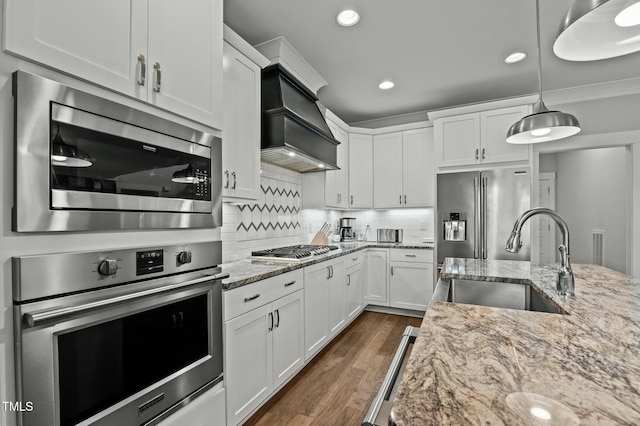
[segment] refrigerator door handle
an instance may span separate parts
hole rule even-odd
[[[486,235],[487,229],[487,206],[488,202],[487,197],[487,184],[488,178],[483,176],[482,181],[482,195],[481,193],[482,202],[482,259],[487,259],[487,239]]]
[[[475,259],[479,258],[480,226],[479,204],[481,203],[480,196],[480,191],[479,178],[474,176],[474,257]]]

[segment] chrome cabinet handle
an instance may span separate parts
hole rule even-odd
[[[347,275],[347,280],[348,278],[347,283],[348,287],[350,284],[350,276],[352,275]]]
[[[327,279],[330,279],[331,277],[331,271],[329,266],[325,268],[327,268]]]
[[[402,195],[399,195],[399,204],[402,205]]]
[[[330,278],[332,279],[334,277],[334,273],[333,266],[330,266],[331,273]]]
[[[478,160],[479,158],[479,150],[477,149],[475,149],[475,159]]]
[[[482,158],[484,161],[485,157],[485,148],[483,148],[482,151]]]
[[[279,310],[278,308],[276,311],[275,310],[277,320],[276,323],[275,328],[278,328],[280,323]]]
[[[407,198],[405,194],[404,196],[404,202],[405,206],[407,202]]]
[[[392,266],[391,265],[390,271],[391,275],[394,275],[394,271],[393,273],[394,270],[394,267]]]
[[[296,282],[296,280],[294,280],[290,282],[284,284],[284,287],[287,287],[295,284]]]
[[[142,53],[138,56],[138,60],[140,64],[140,74],[139,78],[137,82],[140,86],[144,86],[145,85],[146,75],[146,64],[145,57]]]
[[[234,189],[235,191],[237,182],[236,176],[236,172],[235,171],[231,173],[231,174],[233,178],[233,182],[232,189]]]
[[[352,194],[350,197],[351,204],[352,206],[354,202],[354,198]]]
[[[246,297],[244,298],[244,302],[248,302],[256,299],[261,296],[259,295],[261,294],[255,294],[255,295],[250,297]]]
[[[411,257],[413,258],[418,257],[414,254],[408,254],[404,255],[407,257]]]
[[[268,328],[269,333],[270,332],[273,331],[274,325],[274,321],[273,314],[271,311],[269,314],[270,324]]]
[[[154,69],[156,74],[156,83],[154,89],[155,92],[160,93],[161,89],[161,74],[160,65],[157,61],[154,65]]]
[[[226,177],[226,182],[224,188],[227,189],[229,188],[229,172],[227,169],[224,173]]]

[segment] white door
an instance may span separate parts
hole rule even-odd
[[[330,277],[328,280],[328,287],[329,297],[328,308],[329,334],[330,338],[339,333],[345,325],[346,309],[346,279],[344,269],[344,262],[343,260],[331,264]]]
[[[367,255],[368,259],[367,260],[368,271],[367,272],[369,288],[368,297],[368,303],[374,305],[389,306],[388,291],[388,265],[387,261],[388,257],[388,250],[370,250]]]
[[[390,279],[390,306],[397,308],[425,311],[432,296],[433,290],[432,282],[433,280],[433,265],[424,263],[397,262],[399,263],[392,263]]]
[[[402,132],[391,133],[373,136],[373,184],[374,193],[373,198],[374,208],[398,208],[403,206],[403,137]]]
[[[273,355],[274,389],[279,387],[303,365],[304,361],[304,331],[303,290],[299,290],[273,302],[273,312],[275,316],[275,322],[272,335],[273,339]]]
[[[480,122],[478,113],[473,113],[435,119],[434,129],[436,160],[437,165],[442,166],[453,166],[474,164],[479,163],[480,135]]]
[[[233,319],[225,323],[225,385],[227,389],[227,417],[230,424],[236,424],[254,410],[273,391],[273,383],[272,334],[269,330],[271,326],[271,304],[268,304]]]
[[[147,100],[147,89],[138,85],[141,68],[138,56],[147,54],[147,2],[135,0],[56,0],[5,0],[5,46],[6,51],[59,70],[121,93]],[[147,76],[150,67],[146,64]]]
[[[486,111],[480,113],[481,143],[480,159],[484,163],[493,162],[516,161],[525,161],[528,159],[529,145],[525,144],[511,144],[506,142],[506,136],[509,129],[513,124],[530,113],[530,106],[525,105]]]
[[[404,191],[403,198],[403,203],[404,207],[428,207],[434,205],[435,180],[433,136],[433,128],[426,128],[424,129],[416,129],[403,132],[403,187]]]
[[[354,134],[349,134],[349,148],[348,161],[349,167],[348,171],[349,175],[349,208],[371,208],[373,205],[373,156],[372,135]]]
[[[362,309],[362,280],[361,267],[347,271],[346,280],[346,321],[349,322],[354,318],[358,316]]]
[[[222,174],[223,196],[251,200],[258,200],[260,187],[260,148],[261,126],[261,68],[225,41],[224,46],[224,109],[225,123],[223,131],[222,158],[223,163]]]
[[[556,242],[556,224],[549,216],[538,215],[539,225],[539,263],[552,263],[556,262],[557,245]],[[548,208],[555,209],[555,173],[540,173],[539,182],[539,206]]]
[[[151,74],[148,80],[151,86],[148,101],[160,107],[219,129],[222,128],[221,106],[222,86],[222,1],[216,0],[154,0],[149,2],[148,27],[148,70]]]
[[[328,341],[328,278],[330,274],[330,269],[323,263],[311,266],[304,269],[304,289],[305,293],[304,302],[305,352],[305,361],[311,358]]]

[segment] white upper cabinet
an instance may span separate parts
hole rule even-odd
[[[530,113],[530,105],[523,105],[480,112],[439,118],[435,120],[434,128],[435,132],[435,145],[436,163],[439,167],[460,166],[500,162],[527,161],[529,157],[529,145],[515,145],[506,143],[506,134],[512,124]]]
[[[325,177],[325,182],[324,205],[327,207],[342,208],[347,208],[349,200],[348,191],[348,133],[330,121],[326,121],[333,135],[340,143],[337,147],[337,165],[341,170],[327,171]]]
[[[349,136],[348,172],[349,176],[349,208],[373,208],[373,137],[370,135],[351,133]]]
[[[433,143],[433,132],[431,128],[423,128],[374,136],[374,208],[426,207],[433,206],[434,200],[433,194],[434,190]]]
[[[222,50],[222,0],[187,0],[180,2],[165,0],[115,0],[106,2],[98,0],[5,0],[5,51],[143,101],[215,128],[221,128]]]
[[[258,200],[260,193],[260,149],[261,127],[261,70],[269,61],[228,28],[225,28],[223,75],[224,120],[222,154],[222,174],[223,196],[231,201],[238,200]],[[251,58],[241,52],[234,45],[249,51]]]

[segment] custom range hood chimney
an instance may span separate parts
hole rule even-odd
[[[336,157],[336,149],[339,142],[333,136],[317,104],[317,97],[278,63],[262,69],[262,128],[261,157],[262,161],[300,172],[313,172],[338,169]]]

